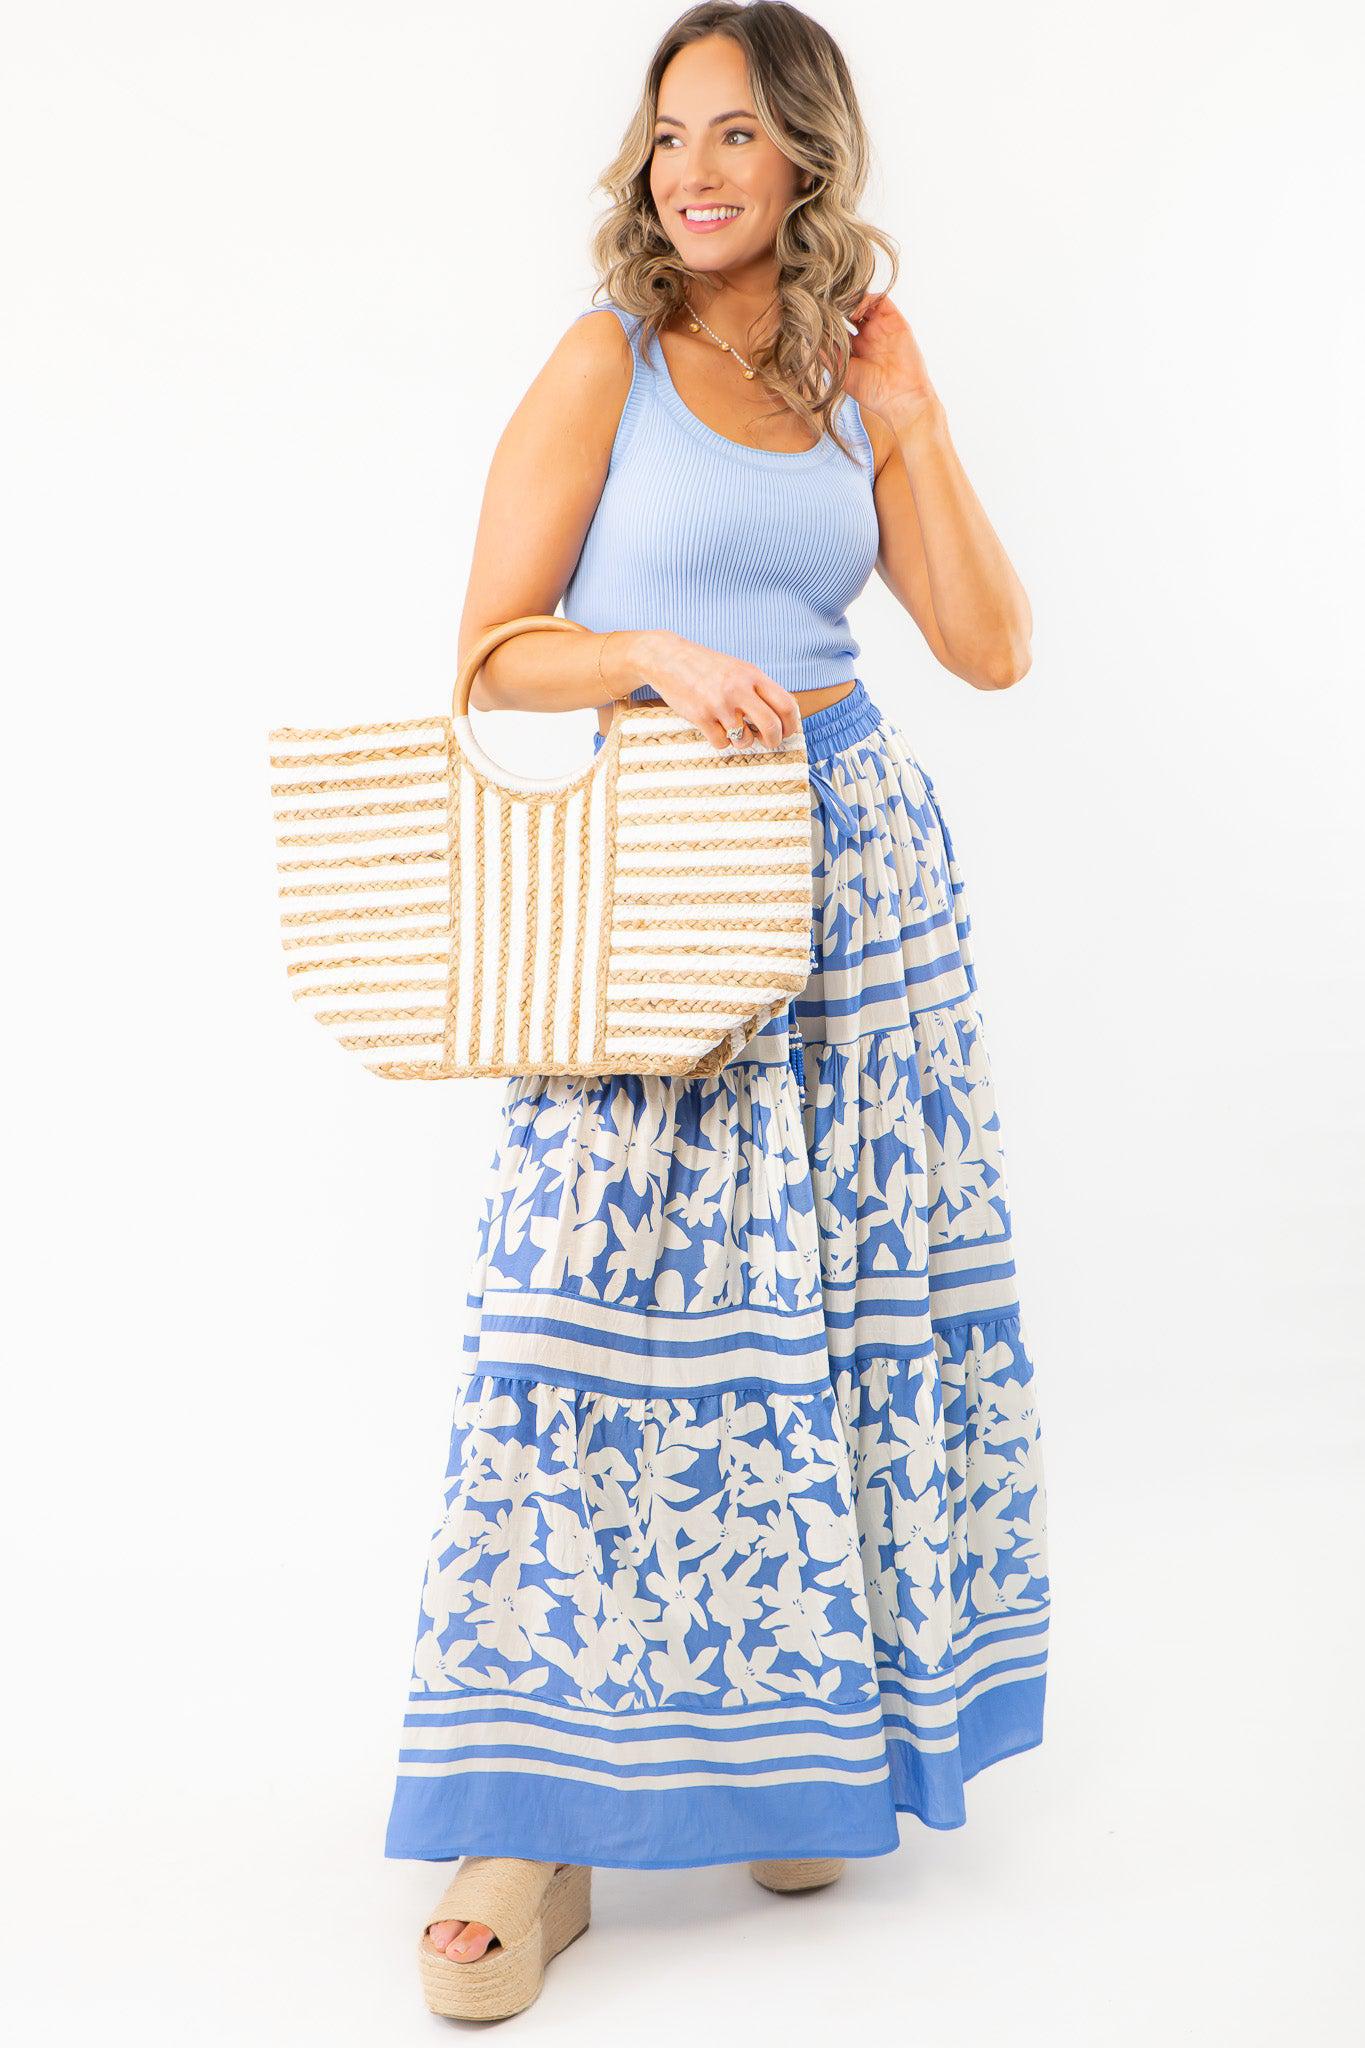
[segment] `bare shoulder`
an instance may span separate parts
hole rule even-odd
[[[542,447],[572,448],[588,459],[599,457],[604,468],[630,387],[633,365],[631,348],[618,316],[607,308],[597,308],[569,323],[531,384],[513,418],[518,428]]]
[[[553,612],[567,586],[601,498],[633,368],[630,345],[620,321],[610,309],[595,308],[566,327],[542,363],[498,437],[485,483],[466,598],[466,616],[471,635],[483,624],[525,614]]]
[[[546,365],[610,389],[618,384],[623,373],[628,384],[632,365],[632,350],[619,317],[607,307],[598,307],[572,320],[559,339]]]

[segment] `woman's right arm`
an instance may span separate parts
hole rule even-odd
[[[604,308],[571,323],[518,405],[497,443],[485,486],[458,641],[459,660],[488,627],[525,614],[553,614],[573,571],[605,483],[611,448],[631,383],[631,348],[615,314]],[[746,717],[769,746],[796,729],[800,712],[792,695],[757,668],[662,628],[598,633],[525,632],[494,649],[475,680],[470,701],[477,708],[567,709],[603,705],[646,683],[718,747],[726,746],[725,729]]]

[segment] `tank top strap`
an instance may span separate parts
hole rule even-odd
[[[629,312],[613,301],[603,300],[579,313],[572,324],[594,312],[608,310],[616,315],[627,337],[632,355],[632,380],[623,411],[613,454],[619,457],[634,426],[636,415],[647,402],[647,393],[657,391],[659,374],[642,376],[642,370],[654,370],[654,365],[647,362],[639,343],[644,324],[643,317]],[[860,409],[851,394],[845,393],[836,409],[836,414],[858,458],[870,490],[875,484],[875,453]],[[666,379],[668,375],[666,365],[661,374]]]
[[[631,314],[614,302],[607,300],[587,308],[575,317],[575,322],[591,313],[608,310],[616,315],[627,336],[632,355],[631,380],[613,439],[608,472],[618,470],[635,432],[640,415],[649,407],[654,380],[645,373],[647,367],[639,345],[639,335],[644,322],[640,316]]]
[[[796,694],[855,676],[858,647],[846,614],[876,564],[880,530],[871,482],[872,452],[856,404],[847,393],[836,419],[843,450],[834,447],[834,433],[805,450],[756,449],[720,434],[695,415],[678,394],[658,342],[646,346],[648,319],[605,298],[578,313],[612,311],[629,340],[630,383],[607,458],[603,487],[563,595],[565,614],[592,630],[668,628],[697,643],[751,662]],[[646,700],[657,694],[643,684],[631,695]]]
[[[631,314],[614,302],[605,300],[586,308],[576,316],[573,324],[590,314],[605,310],[613,312],[622,325],[637,361],[641,360],[638,337],[643,323],[641,316]]]

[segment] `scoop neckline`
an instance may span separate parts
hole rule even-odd
[[[761,467],[820,466],[839,452],[837,444],[827,432],[808,449],[785,451],[755,448],[724,435],[700,419],[683,400],[674,382],[660,334],[654,336],[662,372],[660,394],[667,408],[684,428],[700,440],[720,447],[742,462]],[[850,399],[846,392],[839,408],[840,416],[845,417]]]

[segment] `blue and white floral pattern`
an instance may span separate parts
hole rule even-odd
[[[931,781],[862,687],[805,722],[812,767],[813,975],[787,1014],[710,1079],[522,1077],[507,1083],[502,1133],[485,1191],[442,1515],[430,1546],[386,1854],[440,1858],[478,1851],[637,1867],[778,1855],[878,1853],[895,1845],[898,1809],[941,1827],[963,1823],[963,1783],[986,1764],[1041,1740],[1048,1614],[1045,1492],[1031,1362],[1017,1298],[1000,1128],[981,1025],[962,878]]]

